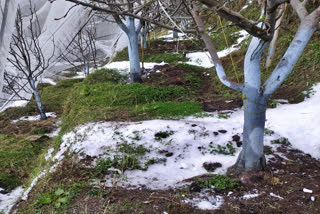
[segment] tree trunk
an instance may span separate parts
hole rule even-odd
[[[249,97],[244,100],[244,116],[243,139],[243,148],[238,158],[237,162],[235,166],[241,169],[252,170],[261,170],[265,168],[266,163],[263,150],[264,132],[266,113],[266,102],[262,98],[258,98],[252,101]]]
[[[33,94],[35,97],[35,98],[37,105],[40,115],[41,120],[46,120],[47,118],[47,117],[44,110],[39,94],[36,88],[35,81],[33,80],[29,80],[29,83],[32,89],[33,93]]]
[[[173,31],[173,38],[178,38],[178,32],[174,30]]]
[[[128,27],[129,31],[127,34],[129,43],[128,48],[128,52],[130,64],[130,77],[132,82],[141,82],[141,73],[139,55],[138,42],[138,38],[135,27],[134,23],[134,19],[130,17],[130,18],[126,19],[128,20]]]
[[[89,64],[86,60],[84,64],[85,64],[84,72],[86,77],[87,76],[89,75]]]

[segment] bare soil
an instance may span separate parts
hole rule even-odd
[[[16,123],[11,122],[13,121],[5,120],[1,120],[0,123],[0,134],[9,134],[22,135],[30,133],[33,130],[39,130],[41,129],[42,134],[49,133],[53,131],[56,128],[55,123],[57,119],[55,118],[51,118],[51,117],[46,120],[32,121],[19,121]]]
[[[201,72],[193,70],[187,68],[179,67],[175,65],[170,65],[166,65],[156,66],[151,71],[146,71],[151,73],[145,77],[143,81],[145,85],[146,84],[154,86],[161,86],[166,87],[171,85],[175,85],[183,87],[188,89],[193,95],[192,99],[202,103],[203,110],[209,112],[227,110],[232,110],[241,107],[243,102],[241,98],[237,97],[231,100],[226,100],[216,87],[213,86],[214,83],[210,73],[205,72],[201,71]],[[190,79],[186,78],[186,75],[191,73],[196,73],[202,82],[199,84],[193,83]],[[161,72],[154,72],[159,71]]]

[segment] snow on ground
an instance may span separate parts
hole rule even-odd
[[[242,198],[247,200],[248,199],[254,198],[259,196],[259,194],[257,190],[255,188],[254,192],[256,193],[248,193],[243,195]]]
[[[28,103],[28,101],[24,100],[16,100],[18,101],[14,101],[10,102],[4,106],[0,106],[0,112],[2,112],[9,108],[16,107],[23,107],[27,105]]]
[[[199,66],[206,68],[210,68],[214,66],[214,65],[211,59],[209,52],[195,52],[193,53],[189,53],[185,56],[190,59],[188,60],[190,61],[186,62],[187,64]],[[249,35],[245,30],[241,30],[241,31],[235,33],[239,34],[239,38],[237,40],[236,44],[232,45],[231,47],[218,52],[217,55],[218,53],[219,58],[220,58],[224,57],[235,51],[239,50],[240,48],[239,44],[243,41],[249,37]]]
[[[224,200],[222,196],[216,196],[216,197],[210,194],[211,195],[200,193],[199,196],[192,199],[187,199],[183,202],[188,203],[189,203],[198,208],[204,210],[212,210],[217,209],[223,204]]]
[[[285,199],[284,198],[271,192],[271,193],[268,194],[271,196],[277,198],[283,200],[281,199]]]
[[[40,83],[47,83],[52,85],[56,85],[56,82],[54,81],[50,78],[42,78],[40,81]]]
[[[0,212],[9,213],[9,212],[23,192],[24,189],[20,186],[13,190],[9,193],[5,194],[1,194],[0,192]],[[1,187],[0,190],[1,192]]]
[[[144,186],[151,189],[164,189],[173,187],[184,180],[207,172],[202,166],[204,162],[220,162],[223,166],[215,171],[215,173],[225,173],[227,168],[233,164],[240,149],[236,149],[234,156],[230,155],[217,154],[213,155],[210,153],[218,144],[224,146],[230,141],[232,141],[232,136],[242,132],[241,112],[236,112],[229,120],[219,119],[217,116],[205,118],[199,118],[191,117],[180,120],[157,120],[137,122],[116,122],[90,123],[79,127],[73,132],[66,134],[63,138],[63,143],[60,148],[61,151],[66,151],[70,146],[70,152],[82,153],[82,157],[90,156],[103,157],[113,157],[121,152],[116,149],[125,142],[133,143],[137,146],[141,145],[150,150],[144,157],[141,157],[141,162],[145,163],[149,160],[154,159],[165,158],[166,162],[152,165],[146,171],[140,170],[125,171],[123,175],[128,180],[117,182],[119,186],[139,187]],[[161,139],[156,139],[155,134],[160,132],[173,133],[169,137]],[[220,130],[228,130],[226,134],[221,133],[216,136],[212,133]],[[167,157],[161,153],[172,154]],[[115,182],[110,181],[107,185],[110,185]],[[235,142],[232,146],[236,147]]]
[[[16,120],[11,121],[14,123],[16,123],[20,121],[34,121],[39,120],[41,119],[40,115],[35,115],[37,116],[24,116]],[[54,112],[47,112],[46,115],[48,117],[54,117],[54,118],[56,117],[56,113]]]
[[[182,33],[178,32],[178,38],[173,38],[173,31],[171,30],[169,30],[167,35],[164,35],[157,38],[164,39],[164,41],[170,42],[175,41],[185,40],[189,39],[185,33]]]
[[[320,84],[313,87],[314,93],[315,94],[308,98],[303,102],[296,104],[282,104],[278,105],[276,109],[269,109],[267,112],[267,117],[266,126],[275,131],[280,135],[284,137],[288,138],[292,146],[319,159],[320,157],[320,129],[317,127],[320,127]]]
[[[103,68],[116,70],[120,72],[129,73],[130,66],[130,62],[128,61],[120,61],[116,62],[113,62],[108,64],[104,66],[103,67]],[[147,69],[152,69],[154,66],[159,65],[163,65],[168,64],[164,62],[160,63],[155,63],[145,62],[144,64],[144,68]],[[140,66],[142,66],[142,63],[140,63]]]

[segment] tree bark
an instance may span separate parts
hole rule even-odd
[[[36,87],[35,81],[32,78],[30,81],[29,79],[29,84],[32,89],[37,105],[40,115],[41,120],[46,120],[47,118],[46,114],[43,107],[39,94]]]
[[[243,147],[241,152],[235,165],[234,166],[237,170],[242,171],[246,170],[246,171],[250,170],[257,171],[265,169],[266,162],[263,150],[264,140],[264,132],[266,113],[266,100],[262,97],[258,97],[252,100],[247,97],[244,101],[244,116],[243,139]]]
[[[127,17],[128,26],[128,30],[129,30],[127,34],[129,43],[128,46],[128,52],[130,64],[130,77],[132,82],[141,82],[141,73],[139,56],[138,41],[138,37],[135,26],[134,21],[135,20],[131,17]]]

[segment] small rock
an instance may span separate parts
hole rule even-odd
[[[173,154],[172,152],[169,152],[165,154],[166,157],[170,157],[174,155]]]
[[[213,132],[213,133],[216,137],[219,133],[217,132]]]
[[[0,193],[1,194],[7,194],[10,193],[5,190],[1,190]]]
[[[42,138],[45,138],[49,136],[43,135],[30,135],[32,136],[28,136],[26,139],[30,141],[36,141]]]
[[[313,196],[312,195],[310,199],[312,199],[310,200],[314,202],[315,201],[315,197]]]
[[[159,153],[165,155],[166,157],[170,157],[173,156],[173,152],[169,152],[166,150],[162,150],[158,151]]]
[[[233,135],[232,138],[233,141],[238,142],[240,141],[240,136],[238,135]]]
[[[222,165],[222,164],[218,162],[211,163],[209,162],[204,162],[203,165],[204,168],[208,171],[212,172],[218,168],[223,166]]]
[[[223,134],[228,132],[225,130],[218,130],[218,132]]]
[[[205,147],[201,146],[199,146],[197,147],[200,152],[202,149],[205,149]]]
[[[240,141],[238,142],[236,142],[237,147],[241,147],[243,143]]]
[[[200,184],[193,182],[189,187],[190,192],[200,192],[202,188],[200,185]]]
[[[195,127],[197,126],[197,124],[193,124],[190,126]]]

